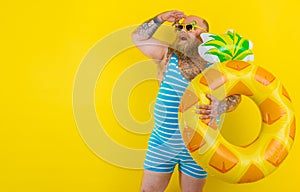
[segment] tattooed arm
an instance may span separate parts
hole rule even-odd
[[[241,96],[236,94],[235,95],[231,95],[225,98],[224,100],[220,101],[218,99],[211,95],[207,95],[207,98],[211,101],[209,105],[200,105],[196,107],[200,110],[196,113],[203,115],[199,117],[201,118],[199,119],[210,119],[209,125],[210,125],[216,121],[217,117],[221,115],[223,113],[232,111],[237,107],[241,100]]]
[[[160,14],[153,18],[147,21],[138,27],[132,34],[132,39],[135,45],[147,56],[155,60],[162,60],[165,54],[168,49],[168,45],[165,43],[153,38],[153,35],[161,25],[164,21],[173,22],[180,19],[185,17],[185,16],[182,12],[176,11],[169,11]]]
[[[219,103],[218,108],[218,114],[221,114],[225,112],[229,112],[232,111],[237,107],[241,100],[241,96],[239,95],[231,95],[227,97],[224,100]]]

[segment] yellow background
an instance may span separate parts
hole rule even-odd
[[[300,95],[299,84],[299,36],[300,32],[299,19],[299,6],[296,0],[263,0],[242,1],[238,0],[228,1],[219,0],[213,1],[163,1],[159,0],[145,1],[130,0],[126,1],[36,1],[4,1],[0,2],[1,86],[0,183],[0,191],[138,191],[142,174],[142,170],[132,170],[114,166],[102,160],[89,149],[78,132],[73,115],[72,104],[72,93],[76,72],[82,60],[94,44],[106,35],[124,27],[139,24],[161,12],[173,9],[181,10],[188,14],[193,14],[201,16],[207,19],[211,26],[210,31],[216,33],[222,33],[229,29],[234,29],[239,33],[251,40],[254,44],[255,61],[278,77],[288,90],[295,107],[298,121],[300,117],[297,113]],[[240,185],[228,184],[209,176],[205,188],[205,192],[251,192],[272,191],[277,192],[298,190],[300,173],[299,134],[296,130],[296,140],[291,152],[281,166],[271,175],[256,183]],[[135,88],[129,103],[132,113],[141,121],[147,120],[150,116],[142,110],[148,109],[149,105],[135,105],[135,98],[146,98],[145,102],[149,103],[154,99],[157,86],[152,82],[147,82]],[[148,136],[143,136],[117,129],[108,130],[112,137],[125,145],[138,148],[145,148]],[[167,191],[178,191],[177,172],[172,179]],[[122,71],[116,64],[111,70],[116,76]],[[144,58],[140,53],[133,51],[135,55],[135,62]],[[106,122],[112,121],[112,117],[108,116]],[[109,83],[109,76],[106,76]]]

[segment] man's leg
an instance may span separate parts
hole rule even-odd
[[[205,183],[205,179],[207,175],[206,171],[196,163],[194,159],[191,156],[187,149],[186,149],[182,151],[182,152],[179,156],[180,159],[178,167],[180,172],[179,173],[180,184],[182,192],[202,192]]]
[[[202,192],[205,184],[206,179],[204,178],[197,178],[189,176],[184,173],[180,171],[179,172],[179,176],[181,191],[184,192]]]
[[[154,172],[146,170],[144,170],[144,174],[143,176],[141,188],[140,192],[163,192],[166,188],[172,175],[172,173],[166,173]]]

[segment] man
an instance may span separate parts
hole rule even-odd
[[[178,121],[178,111],[181,98],[190,81],[202,71],[206,68],[207,62],[200,57],[198,53],[198,47],[202,42],[199,34],[208,31],[209,27],[207,22],[203,19],[196,16],[187,16],[182,12],[175,10],[162,13],[140,25],[132,34],[132,39],[134,43],[145,55],[159,63],[160,69],[158,73],[160,83],[160,87],[155,106],[154,113],[155,125],[149,140],[147,153],[144,164],[144,173],[142,182],[141,191],[150,192],[157,192],[164,191],[168,184],[175,167],[178,164],[180,182],[182,192],[201,192],[203,188],[207,174],[192,158],[184,144],[179,128]],[[211,100],[210,105],[201,105],[197,113],[201,114],[200,119],[210,119],[209,125],[212,125],[220,114],[234,109],[240,101],[240,97],[236,95],[228,97],[223,101],[219,101],[211,95],[206,96]],[[172,22],[177,30],[177,35],[175,41],[171,46],[154,38],[153,35],[164,21]],[[179,22],[184,19],[182,23]]]

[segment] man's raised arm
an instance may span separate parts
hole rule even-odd
[[[185,16],[182,12],[176,11],[169,11],[160,14],[153,18],[145,22],[136,29],[132,34],[132,39],[135,45],[147,56],[152,59],[157,60],[162,60],[167,50],[168,46],[167,44],[158,40],[154,38],[153,37],[154,34],[161,25],[162,23],[166,21],[170,22],[174,22],[181,19],[185,17]]]

